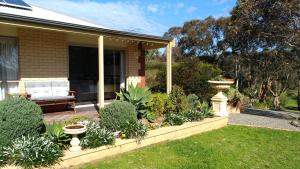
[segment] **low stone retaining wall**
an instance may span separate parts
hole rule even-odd
[[[264,116],[265,116],[277,118],[290,120],[294,119],[298,116],[300,116],[300,114],[290,112],[282,111],[266,110],[259,109],[253,108],[249,108],[245,109],[242,113],[255,115]]]
[[[65,155],[62,159],[63,161],[58,165],[54,166],[54,168],[69,168],[99,160],[116,155],[130,151],[144,147],[154,144],[166,141],[179,139],[191,136],[200,133],[220,128],[225,127],[228,123],[228,118],[217,117],[213,118],[209,118],[198,122],[192,122],[186,123],[180,126],[170,126],[161,128],[154,130],[149,131],[147,135],[140,143],[133,139],[117,139],[115,145],[109,146],[104,146],[94,149],[83,150],[83,151],[77,153],[66,151]]]

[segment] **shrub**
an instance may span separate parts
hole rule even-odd
[[[249,97],[247,97],[241,93],[236,89],[232,87],[231,87],[225,91],[225,95],[227,96],[229,104],[230,104],[235,107],[240,106],[238,105],[242,105],[246,106],[250,104],[250,100]]]
[[[33,102],[29,101],[24,98],[16,97],[12,97],[0,102],[0,134],[0,147],[9,145],[11,142],[13,140],[24,135],[36,135],[43,131],[43,123],[42,110],[38,105]]]
[[[188,102],[187,97],[184,92],[184,91],[181,87],[174,85],[172,88],[172,90],[169,96],[169,98],[173,105],[174,105],[173,110],[168,110],[169,112],[173,112],[178,114],[186,111],[188,107]]]
[[[196,58],[185,58],[180,62],[178,62],[172,66],[172,74],[173,84],[176,85],[180,86],[185,90],[187,94],[194,93],[200,98],[205,101],[209,101],[211,97],[215,94],[215,91],[211,88],[209,83],[207,81],[216,76],[220,75],[222,71],[216,66],[212,64],[202,62],[199,58],[195,57]],[[160,90],[165,90],[166,78],[166,71],[165,69],[161,69],[158,73],[156,78],[159,82],[162,89]]]
[[[80,116],[75,116],[71,118],[64,122],[66,126],[67,125],[76,124],[79,122],[88,121],[92,121],[92,118],[82,115],[78,115]]]
[[[271,105],[270,104],[266,102],[261,102],[258,101],[254,102],[253,106],[258,109],[266,110],[270,109]]]
[[[151,92],[148,88],[144,87],[135,86],[132,84],[131,83],[128,87],[128,90],[124,89],[125,88],[121,89],[120,93],[117,93],[117,95],[122,101],[126,101],[134,105],[138,114],[137,113],[138,118],[142,118],[144,116],[149,112],[149,105],[151,105]]]
[[[203,112],[196,110],[191,110],[187,111],[185,114],[184,112],[184,116],[188,119],[190,120],[188,121],[196,121],[201,120],[205,118],[205,114]]]
[[[115,139],[114,134],[108,130],[104,128],[102,128],[94,122],[92,122],[87,125],[87,130],[85,135],[82,139],[81,144],[83,147],[84,148],[93,148],[100,147],[100,146],[113,144]]]
[[[198,111],[199,111],[203,114],[204,118],[211,117],[215,116],[214,115],[214,114],[211,108],[207,102],[201,102],[203,103],[199,103],[198,107]]]
[[[13,141],[12,145],[9,147],[5,147],[3,151],[4,156],[5,156],[9,159],[8,163],[12,163],[27,168],[44,166],[48,166],[53,164],[59,161],[59,158],[63,156],[63,153],[59,146],[47,138],[43,137],[22,136],[21,138],[17,138],[17,139]]]
[[[3,152],[3,148],[0,148],[0,169],[1,167],[1,166],[5,165],[7,160],[7,158],[4,154]]]
[[[167,110],[171,110],[175,108],[172,107],[174,107],[172,103],[168,97],[168,95],[164,93],[157,93],[152,95],[152,101],[153,103],[151,107],[151,112],[155,112],[156,116],[160,116],[166,113]]]
[[[100,111],[100,122],[101,126],[111,131],[119,131],[121,130],[123,126],[125,126],[127,121],[133,121],[137,120],[136,111],[135,106],[125,101],[115,101]]]
[[[49,139],[60,147],[60,148],[65,149],[69,146],[70,137],[66,134],[64,133],[63,128],[64,125],[60,123],[54,122],[53,124],[47,125],[46,126],[46,130],[45,137],[49,138]]]
[[[122,128],[121,133],[125,135],[126,138],[135,138],[139,140],[143,139],[144,137],[147,133],[147,127],[142,123],[138,121],[127,121],[125,126]]]
[[[198,99],[199,99],[197,95],[193,94],[189,94],[187,97],[188,105],[188,110],[196,110],[197,107],[200,102]]]
[[[166,117],[165,121],[172,126],[177,125],[182,125],[184,123],[189,121],[184,115],[178,114],[168,113],[167,115],[166,113]]]

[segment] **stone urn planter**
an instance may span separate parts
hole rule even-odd
[[[223,91],[226,89],[230,88],[230,84],[231,86],[234,82],[233,80],[229,80],[217,81],[212,80],[208,81],[212,87],[213,88],[217,90],[218,92],[216,95],[211,98],[212,103],[213,107],[213,111],[215,114],[216,115],[222,117],[228,117],[227,104],[228,99],[227,98],[224,94]]]
[[[66,126],[64,128],[63,127],[64,133],[72,135],[72,139],[70,143],[71,147],[68,149],[72,152],[77,152],[81,150],[80,141],[78,138],[78,135],[83,133],[86,132],[87,129],[85,125],[79,124],[75,124]]]

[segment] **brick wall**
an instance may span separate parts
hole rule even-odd
[[[143,55],[144,49],[143,51],[141,45],[135,44],[129,44],[127,47],[127,59],[128,57],[127,64],[127,84],[132,84],[141,86],[145,86],[145,69],[144,53]]]
[[[63,33],[43,30],[39,30],[19,28],[18,32],[19,42],[19,74],[21,83],[20,84],[20,90],[23,91],[24,89],[22,81],[31,80],[56,79],[68,79],[68,52],[66,39],[66,35]]]

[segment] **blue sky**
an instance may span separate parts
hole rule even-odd
[[[161,35],[173,26],[181,26],[186,21],[193,19],[203,19],[209,16],[219,17],[222,16],[228,16],[232,8],[233,8],[237,0],[161,0],[24,0],[32,5],[34,5],[83,19],[97,24],[116,29],[134,31],[148,34]]]

